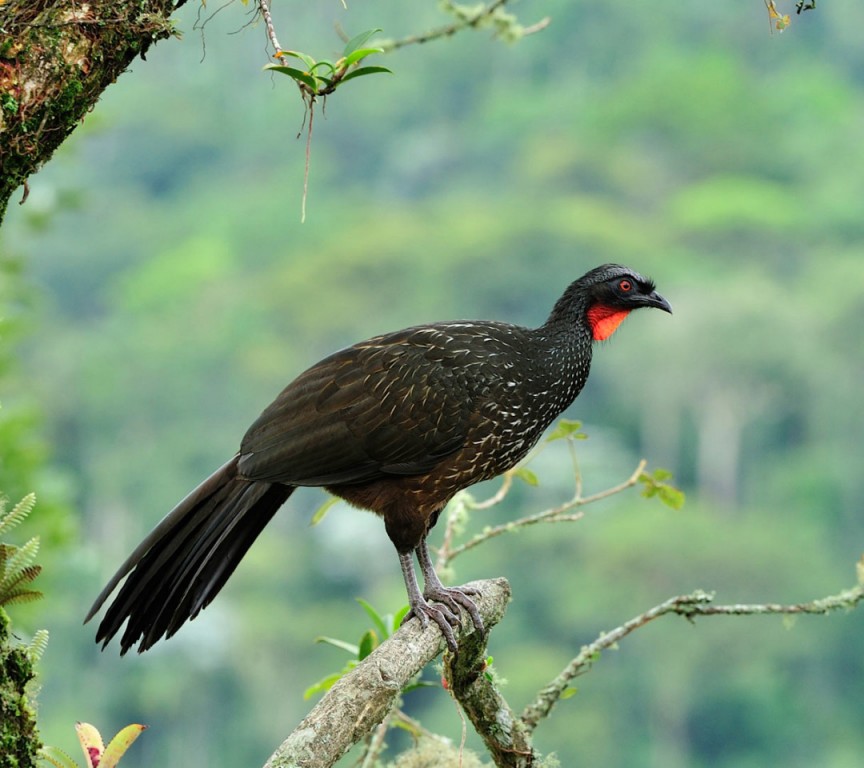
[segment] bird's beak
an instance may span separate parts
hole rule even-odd
[[[672,314],[672,310],[671,306],[667,300],[654,290],[651,293],[644,297],[644,305],[657,308],[669,313]]]

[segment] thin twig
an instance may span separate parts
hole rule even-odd
[[[572,464],[573,466],[575,482],[575,498],[578,499],[582,497],[583,487],[583,481],[582,474],[575,446],[575,441],[572,439],[568,439],[567,442]]]
[[[531,35],[539,32],[547,28],[551,22],[551,17],[547,16],[533,24],[523,28],[522,31],[522,35],[525,36]]]
[[[275,50],[275,56],[284,62],[284,58],[281,54],[283,50],[277,38],[273,21],[267,0],[258,0],[258,5],[265,23],[268,37]]]
[[[394,41],[382,41],[379,46],[388,52],[414,44],[423,44],[444,37],[451,36],[468,27],[475,27],[492,15],[501,7],[505,5],[508,0],[494,0],[489,5],[482,8],[474,14],[450,24],[426,32],[408,36]]]
[[[621,492],[636,485],[647,463],[643,458],[629,478],[615,486],[585,497],[581,496],[581,483],[577,483],[577,493],[570,500],[536,514],[503,524],[487,528],[460,546],[445,551],[443,545],[438,558],[443,561],[441,565],[446,565],[456,557],[490,539],[522,528],[541,523],[580,520],[585,513],[580,512],[575,514],[567,515],[570,510],[593,503]]]
[[[699,590],[687,595],[673,597],[626,622],[615,629],[600,635],[594,642],[582,647],[578,655],[546,686],[539,692],[534,701],[526,707],[521,716],[522,721],[532,731],[540,721],[547,716],[574,678],[587,672],[599,658],[602,651],[614,646],[623,638],[661,616],[672,614],[683,616],[692,621],[695,616],[726,615],[752,615],[775,614],[789,615],[804,614],[823,614],[842,609],[851,610],[864,598],[864,586],[860,585],[834,596],[797,604],[749,604],[713,605],[713,595]]]
[[[437,741],[447,744],[452,744],[452,740],[433,732],[424,727],[419,721],[409,716],[402,709],[394,709],[391,714],[391,722],[401,722],[404,728],[415,738],[422,736]]]
[[[502,482],[501,486],[497,492],[487,499],[481,502],[471,502],[469,505],[472,510],[483,510],[488,509],[497,505],[506,497],[513,483],[514,470],[509,470],[502,475]]]
[[[381,753],[385,746],[385,741],[386,735],[396,712],[395,708],[389,712],[371,734],[367,748],[361,764],[359,768],[373,768],[377,763]]]

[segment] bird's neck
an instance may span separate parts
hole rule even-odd
[[[589,357],[591,347],[592,335],[590,325],[588,321],[588,308],[585,302],[565,293],[554,306],[546,322],[536,330],[538,336],[548,340],[553,344],[563,348],[567,347],[580,351],[587,348]]]
[[[560,312],[553,311],[546,323],[535,330],[535,342],[533,347],[538,359],[538,365],[542,367],[551,385],[558,389],[565,389],[561,396],[568,400],[567,405],[579,394],[588,377],[592,355],[592,335],[586,323],[584,307],[579,313],[570,305]]]

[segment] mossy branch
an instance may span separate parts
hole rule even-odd
[[[0,5],[0,28],[5,34],[0,43],[0,223],[13,192],[41,167],[94,106],[104,90],[120,76],[138,55],[143,57],[152,43],[175,34],[170,17],[176,5],[172,0],[116,0],[110,3],[81,3],[68,0],[9,0]]]
[[[7,604],[35,599],[42,595],[26,587],[40,572],[40,567],[31,563],[38,549],[38,539],[32,538],[22,547],[0,542],[0,767],[35,768],[41,744],[34,712],[27,691],[28,684],[34,677],[33,662],[42,653],[47,642],[47,631],[38,632],[29,646],[16,641],[10,630],[10,621],[2,606]],[[0,498],[0,533],[5,534],[24,520],[34,508],[35,498],[31,493],[9,512],[5,512],[5,499]]]

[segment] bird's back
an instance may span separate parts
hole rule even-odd
[[[250,428],[241,445],[239,471],[244,478],[302,485],[345,485],[445,472],[460,487],[500,474],[521,459],[555,417],[574,400],[587,377],[591,343],[504,323],[473,321],[419,326],[372,338],[329,356],[294,380]]]

